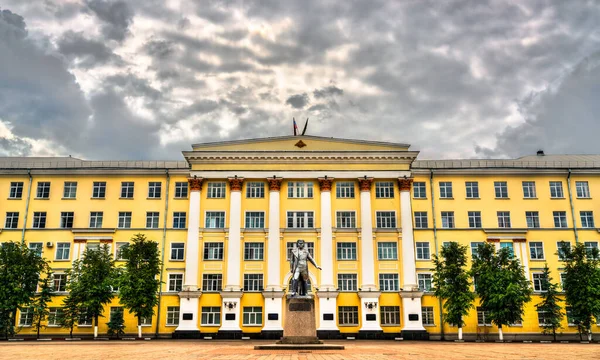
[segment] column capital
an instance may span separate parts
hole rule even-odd
[[[365,177],[363,178],[358,178],[360,189],[361,193],[363,191],[370,191],[373,180],[373,178],[369,178]]]
[[[230,191],[241,191],[242,189],[243,182],[244,178],[238,177],[236,176],[232,178],[228,178],[228,179],[230,186]]]
[[[322,192],[327,191],[331,191],[332,185],[334,178],[330,178],[326,176],[327,177],[322,178],[318,178],[320,189]]]
[[[280,191],[281,184],[282,180],[282,178],[273,177],[271,178],[267,178],[267,180],[269,183],[270,192],[271,191]]]
[[[412,186],[413,180],[412,178],[398,178],[398,180],[400,191],[410,191]]]
[[[192,178],[188,178],[188,182],[191,191],[201,191],[202,187],[203,178],[200,178],[195,176]]]

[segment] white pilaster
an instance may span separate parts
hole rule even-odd
[[[528,251],[527,244],[524,240],[519,242],[514,242],[514,244],[519,244],[520,246],[520,250],[521,256],[520,260],[526,277],[529,278],[529,261],[528,257],[529,252]]]
[[[335,290],[335,287],[333,283],[333,264],[334,260],[333,253],[332,215],[331,194],[331,190],[333,178],[319,178],[321,193],[321,240],[320,238],[321,247],[320,251],[321,255],[321,264],[322,270],[320,271],[321,279],[321,283],[318,287],[320,291],[331,290]]]
[[[282,315],[283,303],[282,299],[285,294],[283,290],[277,291],[271,288],[263,290],[264,304],[265,302],[264,323],[263,331],[283,331],[282,322]],[[276,314],[276,318],[269,319],[270,315],[271,315]]]
[[[377,291],[374,276],[374,253],[372,216],[371,203],[371,188],[372,178],[359,178],[360,188],[361,220],[361,244],[360,248],[362,281],[360,286],[363,291]]]
[[[241,253],[241,191],[243,178],[229,178],[230,186],[230,203],[229,226],[229,235],[227,249],[227,264],[226,285],[223,291],[240,291]]]
[[[361,316],[362,319],[360,331],[383,331],[380,325],[379,314],[380,312],[378,307],[379,305],[379,298],[381,294],[379,291],[364,291],[364,289],[358,293],[360,300],[361,305],[359,311],[362,315]]]
[[[281,247],[280,232],[280,192],[281,178],[268,178],[270,191],[269,200],[268,225],[267,258],[267,280],[265,289],[269,290],[282,291],[280,268]],[[281,326],[281,317],[282,307],[280,306],[277,312],[279,315],[279,326]]]
[[[218,331],[241,331],[240,324],[241,320],[240,315],[240,300],[243,294],[241,291],[230,291],[221,291],[222,303],[222,317],[221,326]],[[227,314],[231,315],[229,320]]]

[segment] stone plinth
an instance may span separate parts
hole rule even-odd
[[[284,315],[283,337],[279,344],[318,344],[322,343],[317,339],[316,326],[315,304],[313,296],[288,296],[285,306]]]

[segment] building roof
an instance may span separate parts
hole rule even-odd
[[[482,169],[505,168],[528,169],[587,169],[600,168],[600,155],[529,155],[515,159],[468,159],[446,160],[417,160],[413,162],[412,168],[417,169]]]
[[[0,169],[149,169],[188,169],[190,165],[185,161],[136,161],[132,160],[120,161],[111,160],[107,161],[90,161],[69,157],[0,157]]]
[[[405,148],[409,148],[410,144],[366,140],[350,139],[317,136],[311,135],[299,135],[297,136],[292,135],[282,136],[258,138],[234,140],[193,144],[191,148],[210,147],[218,145],[248,144],[252,143],[263,142],[277,141],[293,139],[296,140],[308,139],[319,140],[323,140],[331,142],[346,142],[360,144],[385,146]]]

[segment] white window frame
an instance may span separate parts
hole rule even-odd
[[[432,292],[433,290],[433,277],[431,273],[418,273],[417,276],[417,281],[419,288],[425,292]]]
[[[28,244],[28,248],[33,251],[34,251],[40,256],[42,256],[43,252],[43,242],[39,242],[39,241],[37,242],[31,242]]]
[[[67,274],[63,273],[54,273],[53,276],[53,287],[54,291],[59,293],[63,293],[67,291],[66,287],[68,282],[68,279]],[[57,285],[58,282],[58,287]]]
[[[567,218],[566,211],[553,211],[554,227],[557,228],[568,228],[568,222]]]
[[[127,229],[131,228],[132,214],[132,212],[128,211],[122,211],[124,212],[119,212],[118,217],[118,226],[116,226],[120,229]]]
[[[70,260],[71,247],[71,243],[67,242],[57,242],[56,245],[55,256],[55,260],[61,261]],[[65,255],[65,247],[66,249],[66,258]],[[61,256],[58,256],[60,252]]]
[[[430,243],[428,242],[415,242],[416,254],[416,260],[431,260],[431,256]]]
[[[218,182],[212,181],[214,182],[208,182],[207,189],[207,199],[217,199],[226,198],[226,183],[222,181]]]
[[[262,326],[263,322],[263,312],[262,307],[258,306],[244,306],[242,312],[243,322],[243,326]]]
[[[537,198],[536,187],[535,181],[522,181],[523,198],[526,199],[533,199]]]
[[[33,319],[34,309],[31,307],[26,307],[28,308],[24,308],[20,309],[19,322],[19,326],[22,327],[31,327],[33,324]]]
[[[510,211],[497,211],[498,228],[511,228],[511,226]]]
[[[594,220],[593,211],[580,211],[580,219],[582,228],[586,228],[591,229],[595,228],[595,224]]]
[[[251,273],[249,274],[244,274],[243,281],[244,287],[243,285],[244,291],[245,292],[258,292],[263,291],[264,287],[264,279],[263,274],[259,274]]]
[[[202,277],[202,292],[218,292],[222,290],[223,286],[223,278],[222,274],[208,273],[204,273]]]
[[[24,186],[24,182],[11,182],[10,185],[8,198],[11,199],[21,199],[22,197],[23,190]]]
[[[46,228],[47,212],[43,211],[41,212],[34,212],[32,222],[33,220],[32,228],[37,229],[42,229]]]
[[[382,241],[377,243],[377,248],[378,260],[382,261],[389,260],[398,260],[398,246],[396,242],[391,242],[387,241],[387,242]],[[388,248],[388,244],[392,244],[393,245]],[[386,255],[387,256],[382,256],[382,255]]]
[[[337,228],[343,228],[352,229],[356,228],[356,212],[354,211],[336,211],[336,224]]]
[[[72,211],[65,211],[61,212],[60,224],[60,228],[65,229],[69,229],[73,228],[74,222],[74,212]],[[69,225],[68,227],[69,223],[70,221],[70,227]]]
[[[468,199],[477,199],[479,198],[479,194],[478,181],[466,181],[465,183],[466,197]]]
[[[102,228],[103,220],[103,212],[101,211],[91,211],[90,214],[89,228]]]
[[[396,211],[376,211],[376,229],[397,229],[397,224]]]
[[[500,242],[500,249],[505,248],[509,248],[511,251],[511,257],[514,258],[515,256],[514,243],[512,242]]]
[[[224,229],[226,221],[226,215],[225,211],[205,211],[205,229]]]
[[[454,229],[455,227],[455,222],[454,211],[442,211],[441,213],[442,227],[444,229]]]
[[[355,198],[355,182],[351,181],[340,181],[335,183],[336,191],[336,198],[342,199],[342,198],[346,199],[350,199]]]
[[[560,261],[564,261],[564,257],[561,255],[562,253],[561,251],[563,242],[564,243],[569,245],[568,246],[571,250],[571,242],[569,241],[562,240],[556,242],[557,246],[557,254],[558,258]]]
[[[251,181],[246,183],[246,198],[251,199],[261,199],[265,197],[265,184],[264,182],[256,181]]]
[[[471,256],[474,257],[478,256],[478,249],[479,245],[483,245],[486,243],[482,242],[471,242],[470,245],[471,252]]]
[[[376,181],[375,184],[375,191],[376,197],[377,199],[390,198],[394,198],[394,182],[392,181]]]
[[[246,211],[245,214],[245,228],[248,229],[264,229],[265,227],[265,220],[266,216],[264,211]]]
[[[173,229],[185,229],[187,225],[187,213],[183,211],[176,211],[178,212],[173,212]],[[182,222],[183,219],[183,224]]]
[[[36,194],[36,199],[49,199],[51,187],[51,182],[45,181],[38,181],[37,185]]]
[[[398,273],[379,273],[379,290],[383,292],[395,292],[399,291],[399,278]]]
[[[537,211],[526,211],[526,224],[528,228],[540,228],[539,212]]]
[[[169,273],[168,275],[167,290],[169,292],[178,292],[182,291],[183,287],[184,275],[183,273]]]
[[[531,260],[545,260],[545,255],[542,241],[530,241],[529,244],[530,256]]]
[[[19,218],[19,212],[16,212],[12,211],[10,212],[6,212],[5,227],[7,229],[16,229],[18,228]]]
[[[442,199],[452,199],[453,197],[452,182],[446,181],[442,181],[444,182],[439,182],[439,186],[440,196],[438,196]]]
[[[400,306],[380,306],[380,310],[381,326],[400,326]]]
[[[158,181],[150,181],[152,182],[148,182],[148,198],[151,199],[160,199],[162,195],[162,182]]]
[[[550,181],[549,184],[550,190],[550,194],[551,198],[560,199],[564,198],[564,193],[562,183],[562,181]]]
[[[427,197],[426,187],[426,183],[424,182],[414,182],[413,185],[413,198],[416,199],[426,199]]]
[[[221,308],[217,306],[201,306],[201,326],[220,326]]]
[[[214,241],[216,242],[205,242],[204,244],[203,255],[202,259],[205,261],[222,261],[224,256],[224,246],[223,242]]]
[[[47,319],[48,323],[48,327],[59,327],[60,325],[59,320],[62,315],[63,311],[63,307],[49,307],[49,310]]]
[[[431,306],[422,306],[421,309],[421,313],[423,326],[435,326],[434,312],[434,308]]]
[[[506,181],[495,181],[494,184],[495,198],[498,199],[507,199],[508,197],[508,186]]]
[[[592,249],[598,249],[598,242],[596,241],[584,241],[584,246],[588,254],[591,254]]]
[[[532,278],[532,283],[533,291],[537,293],[540,293],[545,292],[549,289],[543,289],[544,273],[535,272],[531,274]]]
[[[489,315],[489,311],[484,311],[482,307],[478,306],[479,307],[476,307],[477,318],[477,322],[478,326],[483,327],[490,327],[492,326],[491,322],[486,322],[489,321],[485,318],[490,316]]]
[[[415,211],[414,213],[415,225],[415,229],[427,229],[428,227],[428,215],[427,211]]]
[[[311,229],[315,227],[314,211],[287,211],[286,224],[287,228],[302,229]],[[290,220],[292,225],[290,228]],[[303,225],[305,226],[298,226]]]
[[[339,326],[357,326],[359,323],[359,311],[358,306],[338,306],[338,318]]]
[[[175,182],[174,193],[174,198],[177,199],[186,199],[188,198],[189,190],[189,185],[187,181],[185,182]]]
[[[107,185],[105,181],[94,181],[93,183],[92,196],[93,199],[105,199],[106,195],[106,185]]]
[[[158,229],[159,227],[160,217],[160,213],[157,211],[149,211],[151,212],[146,212],[146,228],[149,229]]]
[[[577,198],[587,199],[591,198],[589,189],[589,185],[588,181],[577,181],[575,182],[576,186],[576,192]]]
[[[336,247],[336,257],[338,261],[347,261],[351,260],[353,261],[357,260],[357,246],[356,242],[337,242]]]
[[[133,199],[134,197],[135,187],[135,183],[131,181],[123,181],[125,182],[121,182],[121,189],[120,198],[123,199]]]
[[[63,198],[66,199],[76,199],[77,187],[77,182],[75,181],[65,181],[63,187]]]
[[[314,198],[314,183],[305,181],[288,181],[287,186],[288,184],[288,198]]]
[[[184,261],[185,259],[185,243],[183,242],[171,242],[170,245],[170,261]],[[175,257],[173,256],[175,253]]]
[[[468,214],[469,228],[481,228],[482,224],[481,211],[468,211]]]
[[[116,242],[115,245],[115,250],[114,257],[116,261],[123,261],[127,260],[122,256],[122,248],[126,246],[129,246],[129,242]]]
[[[264,242],[244,242],[244,261],[264,261]]]
[[[358,291],[358,287],[357,282],[358,277],[356,273],[338,273],[337,276],[338,291],[343,292],[354,292]]]
[[[180,312],[180,307],[178,306],[168,306],[167,308],[165,322],[166,320],[166,326],[178,326],[179,324]]]

